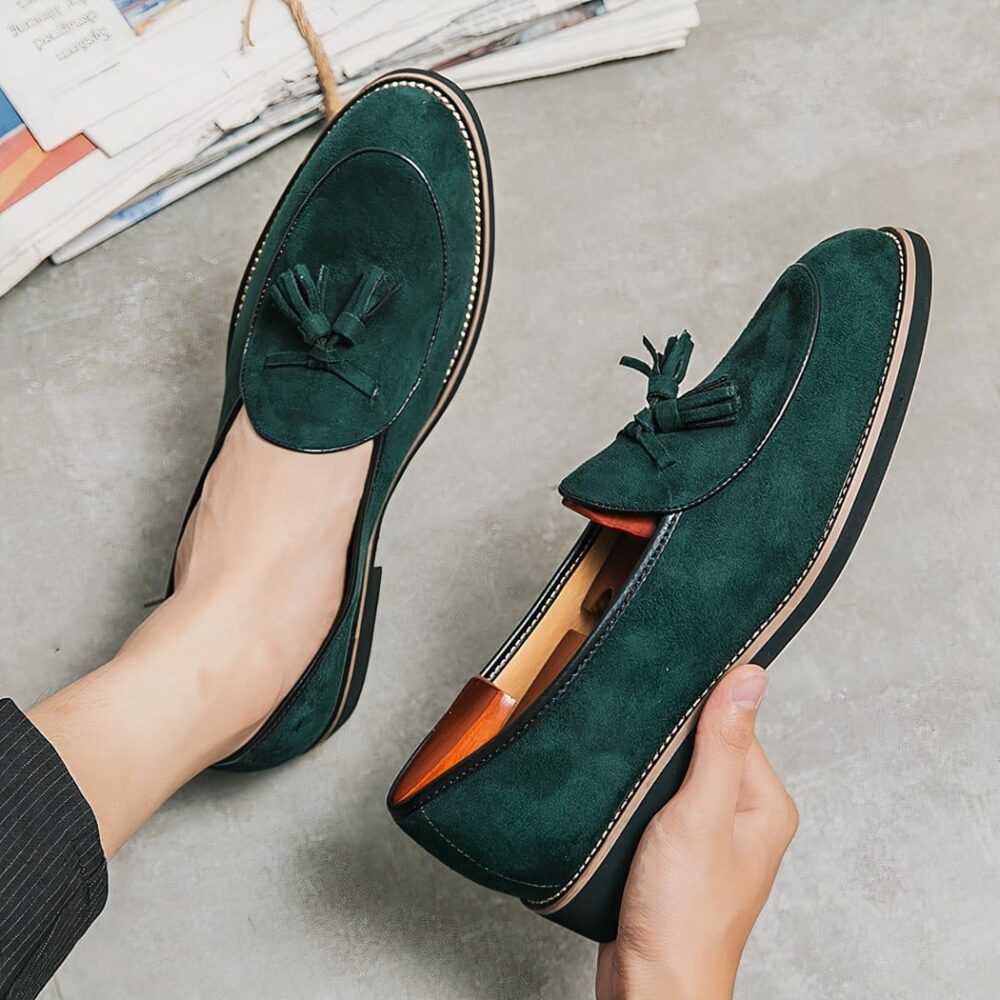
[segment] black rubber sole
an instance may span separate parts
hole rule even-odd
[[[916,378],[927,327],[931,294],[931,261],[927,244],[918,234],[906,231],[913,244],[916,270],[914,296],[909,331],[888,411],[856,498],[840,534],[807,594],[752,660],[766,668],[808,620],[832,588],[850,556],[870,512],[895,447]],[[604,860],[589,875],[586,883],[565,906],[547,913],[525,904],[547,919],[597,942],[615,940],[624,889],[631,863],[641,836],[650,820],[677,792],[686,774],[694,746],[693,728],[636,808]]]

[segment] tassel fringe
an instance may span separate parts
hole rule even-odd
[[[673,464],[673,460],[660,436],[679,431],[723,426],[736,422],[740,401],[737,387],[728,376],[721,376],[678,396],[679,387],[686,374],[693,350],[693,341],[686,329],[678,336],[670,337],[661,353],[645,336],[642,341],[650,356],[650,361],[627,356],[621,358],[620,364],[647,376],[647,408],[636,415],[623,431],[640,443],[660,469]]]

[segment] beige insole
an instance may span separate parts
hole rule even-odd
[[[492,680],[497,687],[520,701],[532,686],[534,680],[569,632],[576,632],[588,636],[600,618],[600,612],[587,611],[583,606],[595,582],[622,536],[621,532],[611,529],[603,529],[543,616],[511,659]]]

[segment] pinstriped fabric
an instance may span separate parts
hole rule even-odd
[[[0,700],[0,1000],[33,1000],[102,909],[107,898],[107,873],[94,814],[56,752],[10,700]]]

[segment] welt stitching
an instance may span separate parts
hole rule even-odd
[[[707,686],[672,729],[622,801],[600,838],[576,872],[558,891],[548,898],[533,902],[538,907],[555,901],[567,892],[582,874],[602,845],[648,774],[666,750],[679,730],[701,704],[709,692],[789,601],[815,562],[833,526],[861,459],[885,386],[895,349],[902,311],[906,272],[905,257],[900,240],[892,232],[888,234],[896,244],[900,262],[900,283],[892,333],[885,363],[861,440],[823,533],[807,565],[781,602]]]
[[[481,870],[499,879],[528,887],[546,889],[554,888],[557,884],[555,883],[539,884],[509,877],[493,870],[465,851],[456,844],[440,830],[423,808],[420,808],[420,814],[440,838],[451,847]]]
[[[623,592],[618,609],[609,619],[603,631],[590,650],[573,671],[547,700],[540,710],[529,718],[500,745],[496,747],[487,755],[454,775],[431,794],[423,804],[422,808],[468,774],[481,768],[519,738],[528,730],[547,715],[593,658],[628,607],[635,592],[646,579],[672,535],[675,527],[680,518],[680,512],[668,516],[668,523],[642,569]]]

